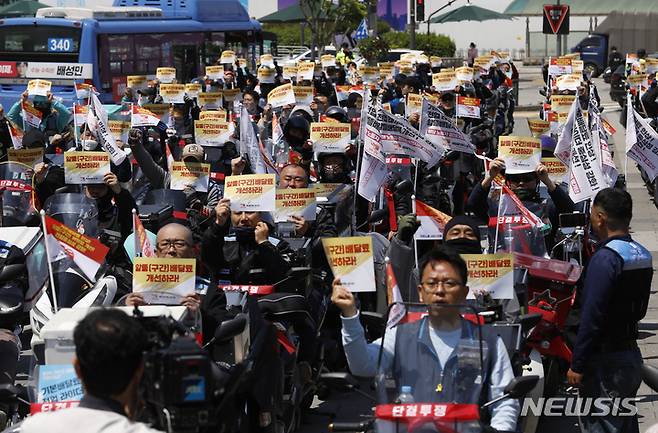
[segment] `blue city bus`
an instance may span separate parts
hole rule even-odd
[[[153,75],[159,66],[176,67],[178,81],[184,83],[203,75],[206,65],[214,65],[223,50],[234,50],[238,58],[245,58],[252,67],[256,58],[263,53],[263,39],[270,36],[262,31],[260,23],[250,18],[239,0],[115,0],[113,6],[95,9],[56,7],[38,9],[36,17],[0,19],[0,102],[8,109],[20,96],[30,79],[41,78],[53,82],[52,92],[69,106],[75,98],[74,81],[92,83],[100,93],[101,101],[105,103],[117,102],[120,98],[128,75]],[[270,51],[276,44],[266,40],[265,49]]]

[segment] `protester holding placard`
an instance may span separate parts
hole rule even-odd
[[[49,137],[66,132],[71,118],[71,114],[68,109],[60,102],[54,99],[53,94],[48,91],[47,96],[34,96],[33,105],[42,115],[38,129],[42,131]],[[27,89],[21,96],[20,100],[12,106],[7,114],[7,118],[18,128],[25,131],[32,129],[24,122],[22,110],[22,104],[29,103]]]
[[[550,179],[548,170],[541,162],[534,171],[511,174],[505,174],[505,183],[518,198],[525,208],[541,219],[551,224],[551,234],[545,238],[549,250],[553,243],[553,238],[555,231],[559,225],[559,214],[572,212],[575,206],[563,187],[556,184]],[[498,217],[499,202],[498,197],[493,197],[490,193],[494,179],[505,172],[506,166],[502,159],[498,158],[491,161],[488,172],[484,179],[476,184],[468,199],[467,208],[471,211],[484,223],[489,223],[491,217]],[[546,186],[549,194],[547,199],[541,199],[538,189],[540,181]]]

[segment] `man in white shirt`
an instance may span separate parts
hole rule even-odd
[[[160,433],[141,423],[134,422],[139,405],[138,389],[144,369],[143,351],[146,346],[147,339],[146,332],[138,322],[118,309],[99,309],[93,311],[80,321],[74,330],[74,340],[76,348],[76,357],[74,361],[74,368],[83,386],[85,393],[78,406],[53,412],[36,414],[10,429],[9,432],[33,433],[69,433],[76,430],[90,433]]]
[[[471,378],[466,373],[465,363],[473,362],[473,355],[469,359],[468,347],[473,341],[479,343],[478,327],[463,319],[458,308],[429,306],[428,316],[416,322],[399,325],[385,333],[380,371],[392,374],[398,387],[411,385],[415,402],[428,403],[449,402],[482,404],[503,394],[504,388],[514,377],[507,351],[501,339],[493,334],[488,335],[483,343],[483,362],[480,366],[478,343]],[[466,262],[453,250],[443,247],[437,247],[428,253],[421,262],[421,282],[418,286],[419,300],[426,304],[464,304],[468,293]],[[356,376],[376,376],[381,339],[367,344],[353,295],[336,280],[334,284],[332,300],[341,310],[343,344],[350,369]],[[514,432],[520,409],[518,401],[507,399],[490,406],[491,428],[501,432]]]

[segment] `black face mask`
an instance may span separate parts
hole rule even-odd
[[[320,171],[320,179],[322,183],[348,183],[348,178],[347,174],[343,171],[328,171],[323,167]]]
[[[482,254],[482,248],[479,240],[474,240],[466,238],[459,238],[446,241],[445,240],[445,244],[453,249],[460,254]]]
[[[286,137],[286,140],[291,147],[299,149],[303,146],[306,140],[302,138],[295,136],[290,135]]]
[[[234,231],[236,239],[239,243],[244,243],[255,242],[255,228],[249,227],[235,227]]]

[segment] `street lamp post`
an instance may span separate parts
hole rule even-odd
[[[429,36],[430,32],[430,22],[431,18],[439,12],[452,5],[456,0],[450,0],[447,4],[441,7],[435,11],[430,14],[427,19],[427,33]]]

